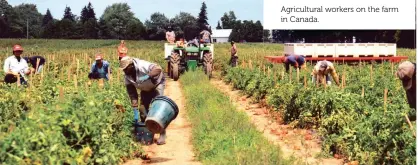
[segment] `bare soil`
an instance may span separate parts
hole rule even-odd
[[[321,150],[321,142],[314,131],[303,129],[294,129],[287,125],[281,124],[280,116],[279,116],[261,104],[254,104],[251,99],[241,94],[239,90],[233,90],[232,86],[228,85],[221,80],[212,78],[211,83],[227,95],[239,110],[246,112],[252,122],[261,133],[272,143],[280,146],[282,152],[285,157],[289,157],[293,156],[304,164],[336,165],[343,165],[343,159],[338,159],[332,158],[322,159],[317,157]]]
[[[151,164],[162,165],[200,165],[201,163],[195,160],[195,156],[193,152],[193,147],[191,143],[191,126],[187,119],[186,115],[185,106],[185,100],[181,89],[180,82],[171,80],[168,77],[164,93],[167,97],[171,98],[179,107],[179,114],[176,119],[172,121],[166,130],[167,132],[166,144],[162,145],[153,144],[149,146],[143,146],[143,148],[148,155],[150,156],[150,160],[145,160],[139,159],[135,160],[131,160],[125,163],[125,165]],[[155,143],[159,135],[157,133],[154,138]]]

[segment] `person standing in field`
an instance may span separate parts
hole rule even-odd
[[[290,55],[286,57],[284,57],[284,62],[285,68],[287,73],[289,73],[290,65],[294,67],[295,68],[299,68],[299,70],[302,69],[306,69],[305,62],[305,58],[303,56],[295,55]]]
[[[167,31],[166,34],[166,38],[168,42],[172,44],[173,43],[175,42],[175,34],[171,27],[172,26],[169,26]]]
[[[326,84],[331,86],[330,74],[338,86],[340,85],[338,76],[335,68],[333,64],[329,61],[323,60],[324,61],[319,61],[314,67],[313,71],[311,74],[313,83],[323,82],[325,86]],[[325,78],[326,78],[326,83],[325,85],[325,81],[322,80]]]
[[[413,63],[409,61],[405,61],[400,64],[396,73],[397,77],[402,81],[403,87],[406,93],[408,103],[410,107],[411,108],[416,109],[416,63]],[[415,120],[415,113],[414,115],[413,120]]]
[[[31,64],[32,67],[35,68],[36,73],[40,73],[41,72],[44,65],[46,61],[44,57],[40,56],[32,56],[30,57],[24,57],[24,59],[28,62],[26,63]],[[39,63],[37,68],[37,61],[39,58]]]
[[[127,92],[131,101],[134,113],[134,124],[138,123],[139,118],[138,105],[138,95],[137,88],[140,89],[140,115],[141,122],[144,123],[152,100],[156,97],[164,94],[165,82],[165,78],[163,70],[162,72],[162,67],[156,64],[136,58],[125,56],[120,61],[120,69],[124,70],[125,76],[125,84]],[[160,134],[160,138],[157,140],[157,144],[160,145],[165,144],[166,134],[165,130]]]
[[[97,53],[95,59],[96,61],[92,64],[91,69],[88,75],[88,77],[90,80],[93,79],[102,79],[109,80],[109,71],[111,74],[110,66],[109,62],[104,60],[103,59],[103,55],[99,53]]]
[[[230,66],[235,67],[237,65],[238,59],[237,53],[237,49],[236,45],[234,41],[231,41],[231,53],[230,62]]]
[[[119,60],[121,60],[121,58],[125,57],[127,54],[128,49],[127,48],[125,45],[125,44],[124,40],[122,40],[120,45],[118,46],[118,50]]]
[[[31,73],[31,69],[29,68],[27,63],[26,60],[21,57],[21,55],[23,52],[23,48],[19,45],[14,45],[13,48],[13,56],[9,56],[5,61],[3,69],[6,75],[5,76],[4,81],[7,83],[13,83],[17,82],[19,76],[20,80],[21,85],[27,85],[27,79],[25,75],[29,75]]]

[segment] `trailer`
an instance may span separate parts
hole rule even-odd
[[[384,62],[382,61],[399,62],[409,58],[405,56],[397,56],[397,49],[395,43],[284,43],[284,52],[282,56],[266,56],[265,58],[270,61],[276,63],[284,63],[284,56],[295,55],[299,55],[305,57],[305,61],[317,61],[326,60],[336,62]]]

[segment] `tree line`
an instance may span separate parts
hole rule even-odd
[[[165,34],[167,27],[171,26],[176,33],[177,39],[182,38],[189,40],[199,36],[199,33],[203,30],[207,30],[211,32],[211,27],[208,26],[207,9],[205,2],[203,2],[197,17],[193,16],[191,13],[181,12],[171,19],[166,17],[163,13],[157,12],[153,13],[148,20],[142,22],[136,17],[127,3],[115,3],[107,7],[101,16],[97,18],[92,4],[88,3],[82,10],[79,16],[75,15],[68,6],[64,9],[64,13],[62,19],[55,19],[52,15],[49,8],[44,15],[38,12],[36,4],[21,4],[13,7],[8,4],[7,0],[0,0],[0,38],[26,38],[69,39],[110,39],[143,40],[165,40]],[[226,15],[222,18],[223,28],[234,28],[232,40],[245,40],[253,42],[262,41],[262,26],[260,22],[246,21],[236,20],[235,14],[231,11],[232,15]],[[253,32],[254,28],[258,30],[258,34]]]

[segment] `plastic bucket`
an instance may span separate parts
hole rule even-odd
[[[145,121],[146,126],[151,132],[156,133],[161,133],[171,122],[173,120],[178,116],[179,111],[178,107],[174,101],[169,98],[165,96],[157,96],[152,100],[147,117]]]
[[[153,144],[154,134],[154,133],[148,130],[145,124],[146,123],[139,123],[135,125],[135,134],[136,140],[143,144],[148,145],[149,145]]]
[[[195,71],[197,67],[197,61],[195,60],[191,60],[187,61],[188,70],[190,70]]]

